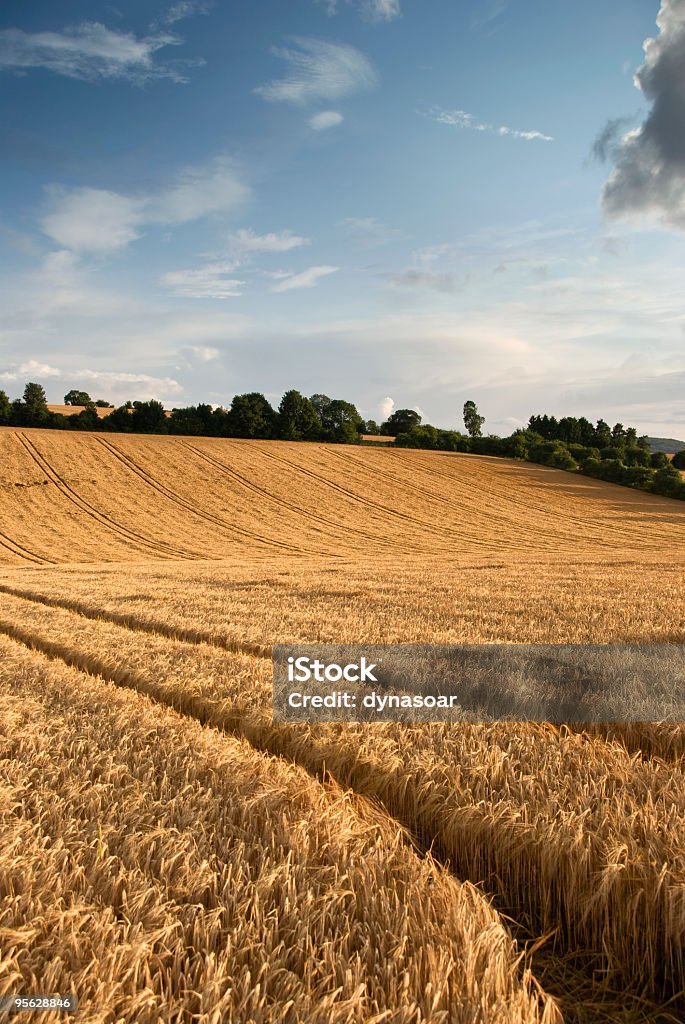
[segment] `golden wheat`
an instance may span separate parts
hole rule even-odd
[[[539,994],[528,971],[521,975],[515,946],[498,917],[473,886],[458,883],[429,858],[417,858],[397,826],[357,798],[314,782],[304,772],[154,706],[136,695],[118,693],[104,682],[63,667],[57,669],[3,637],[0,686],[2,759],[0,813],[4,824],[0,856],[0,931],[6,948],[0,975],[0,991],[77,991],[84,1020],[166,1021],[355,1022],[386,1021],[528,1024],[556,1019],[553,1002]]]

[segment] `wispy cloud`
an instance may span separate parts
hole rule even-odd
[[[685,0],[662,0],[657,20],[659,35],[644,42],[645,59],[635,76],[635,82],[652,106],[641,127],[624,134],[614,153],[616,166],[606,183],[603,193],[603,207],[610,216],[642,216],[681,230],[685,229],[685,145],[683,141],[683,126],[685,119]]]
[[[185,169],[175,182],[155,193],[139,196],[126,196],[112,191],[85,187],[71,190],[53,186],[48,191],[48,206],[41,220],[42,230],[62,248],[76,252],[110,253],[122,249],[139,237],[144,226],[156,224],[182,224],[213,214],[223,213],[238,208],[248,196],[250,190],[239,178],[233,164],[227,158],[220,158],[203,167]]]
[[[295,234],[288,230],[280,232],[272,232],[262,235],[257,234],[251,229],[241,229],[228,236],[228,247],[230,252],[240,257],[256,253],[283,253],[311,243],[309,239]]]
[[[377,22],[390,21],[402,15],[400,0],[344,0],[347,4],[355,7],[363,19],[370,22]],[[338,0],[315,0],[323,8],[329,16],[335,16],[339,11]]]
[[[198,15],[208,14],[213,6],[213,0],[178,0],[178,2],[173,3],[162,18],[163,22],[169,25],[174,24],[179,21]]]
[[[509,0],[480,0],[472,17],[471,22],[471,27],[477,30],[482,29],[498,19],[509,7]]]
[[[66,77],[90,81],[102,79],[124,79],[138,85],[155,78],[168,78],[178,83],[188,82],[187,67],[203,62],[176,60],[165,63],[156,60],[156,54],[164,48],[181,44],[182,38],[167,31],[162,31],[143,37],[110,29],[98,22],[84,22],[55,32],[29,33],[19,29],[11,28],[0,31],[0,70],[24,74],[33,69],[44,69]]]
[[[462,291],[468,283],[468,277],[450,272],[441,273],[425,270],[410,269],[402,273],[390,275],[388,279],[393,286],[404,288],[427,289],[447,294],[452,294]]]
[[[197,346],[192,346],[187,350],[189,355],[194,358],[203,363],[205,363],[213,361],[219,357],[219,349],[213,346],[199,345]]]
[[[493,133],[502,136],[508,136],[529,141],[544,141],[549,142],[554,141],[554,137],[537,130],[523,130],[515,129],[505,125],[497,125],[477,120],[475,115],[462,110],[447,110],[440,107],[433,107],[423,115],[436,123],[459,128],[483,132]]]
[[[330,110],[328,111],[321,111],[310,118],[309,125],[313,130],[320,131],[326,130],[340,125],[344,120],[343,115],[336,111]]]
[[[196,269],[185,269],[168,272],[161,277],[160,282],[178,296],[203,299],[223,299],[241,296],[245,281],[232,277],[236,268],[235,262],[212,262]]]
[[[350,217],[340,221],[339,225],[350,239],[362,248],[374,248],[384,246],[405,237],[404,233],[385,224],[376,217],[368,217],[360,218]]]
[[[286,76],[257,87],[254,91],[266,100],[274,102],[285,102],[301,105],[314,101],[338,99],[352,93],[372,87],[378,79],[369,59],[352,45],[336,44],[309,37],[294,37],[287,47],[273,48],[271,52],[287,64],[288,70]]]
[[[313,266],[299,273],[278,274],[279,281],[273,286],[271,290],[278,293],[298,289],[310,288],[315,286],[319,280],[338,271],[339,267],[327,266]]]

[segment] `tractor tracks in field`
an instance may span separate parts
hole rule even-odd
[[[55,626],[41,631],[40,625],[29,627],[0,616],[0,632],[24,648],[90,676],[130,690],[202,725],[248,741],[257,751],[298,764],[318,781],[329,778],[360,796],[374,801],[409,837],[420,854],[430,850],[435,859],[465,881],[471,876],[468,864],[459,857],[459,845],[448,839],[435,816],[440,810],[422,805],[420,780],[408,779],[396,786],[390,778],[381,783],[373,753],[336,747],[335,739],[311,736],[306,728],[272,722],[267,715],[241,705],[230,698],[213,699],[179,685],[178,680],[168,682],[102,654],[94,641],[91,651],[69,645]],[[561,945],[543,955],[544,974],[537,974],[546,990],[571,1005],[585,1003],[591,1007],[597,995],[590,970],[573,972],[574,994],[569,993],[568,958],[574,954],[560,938]],[[524,945],[536,930],[537,908],[520,893],[503,886],[494,892],[495,906],[506,915],[513,914],[508,923]],[[486,806],[465,805],[452,826],[459,828],[459,821],[467,834],[482,829],[484,837],[492,832],[493,822]],[[52,606],[80,613],[63,602],[48,600]],[[175,640],[196,645],[200,640],[175,636]],[[13,595],[34,601],[37,596],[19,592]],[[14,588],[1,587],[3,591],[14,594]],[[108,616],[115,625],[125,625]],[[524,929],[516,922],[527,921]],[[627,990],[625,1002],[632,998]],[[96,617],[92,608],[88,617]]]
[[[87,619],[106,622],[138,632],[164,637],[171,640],[195,645],[203,643],[233,653],[247,654],[260,658],[271,658],[271,648],[265,645],[221,636],[213,632],[183,627],[174,627],[157,620],[148,620],[130,613],[118,613],[95,607],[76,599],[60,599],[0,583],[0,592],[16,598],[48,607],[75,613]]]
[[[293,513],[298,517],[304,516],[308,519],[335,529],[338,533],[342,530],[347,534],[353,534],[380,545],[390,550],[394,550],[394,544],[392,540],[386,541],[381,537],[362,530],[357,527],[350,527],[313,511],[309,508],[304,508],[276,495],[252,481],[235,469],[227,465],[208,453],[203,451],[187,442],[181,441],[183,446],[230,478],[234,479],[245,488],[276,505]],[[322,554],[326,552],[316,552]]]
[[[26,436],[17,432],[16,437],[31,459],[57,488],[63,497],[100,526],[108,530],[135,547],[143,554],[148,555],[152,552],[156,557],[168,558],[196,558],[198,553],[179,548],[165,541],[151,539],[119,523],[92,505],[72,488]]]
[[[252,541],[257,541],[269,547],[301,554],[304,549],[295,545],[265,537],[229,522],[197,506],[160,482],[109,440],[101,438],[97,438],[101,445],[133,474],[145,484],[176,506],[219,528]],[[197,453],[195,449],[181,440],[180,444]],[[313,552],[319,554],[326,554],[326,552]]]
[[[296,474],[310,478],[332,491],[339,493],[352,502],[376,513],[381,513],[383,517],[391,517],[410,524],[421,532],[423,537],[431,536],[435,525],[356,493],[346,488],[327,477],[286,458],[260,448],[259,451],[266,457],[283,465]],[[442,533],[448,532],[453,535],[455,539],[463,542],[464,537],[456,531],[447,531],[443,528]]]
[[[52,564],[58,564],[53,560],[40,555],[21,545],[6,534],[0,531],[0,546],[4,548],[13,555],[37,565]]]

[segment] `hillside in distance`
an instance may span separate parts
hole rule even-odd
[[[285,442],[127,435],[67,434],[55,431],[0,429],[0,562],[11,565],[278,557],[395,558],[402,555],[448,558],[495,556],[529,560],[572,553],[600,557],[611,552],[682,552],[685,539],[685,509],[681,503],[537,465],[499,458],[420,451]]]
[[[670,438],[652,437],[647,438],[651,451],[655,453],[660,452],[666,454],[673,454],[685,449],[685,441]]]

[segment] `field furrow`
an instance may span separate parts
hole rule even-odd
[[[385,1021],[401,1024],[472,1024],[551,1024],[558,1017],[553,1003],[519,964],[519,953],[498,916],[473,886],[458,883],[429,858],[418,858],[397,826],[363,801],[312,780],[300,770],[153,705],[141,697],[115,691],[103,681],[45,661],[2,638],[0,753],[0,929],[5,940],[0,987],[78,993],[79,1019],[91,1024],[113,1020],[142,1024],[170,1021],[257,1021],[261,1024],[364,1024]],[[24,1020],[57,1022],[59,1014],[28,1014]]]
[[[1,631],[36,651],[144,694],[201,722],[245,738],[262,751],[285,756],[318,775],[328,771],[339,783],[375,800],[462,877],[481,882],[498,898],[498,905],[534,934],[555,932],[554,951],[581,957],[600,972],[608,988],[622,986],[634,996],[644,990],[655,1000],[676,995],[683,988],[685,917],[685,808],[682,766],[632,757],[620,744],[547,726],[496,724],[475,726],[327,725],[277,726],[271,720],[269,663],[261,659],[220,653],[216,648],[131,632],[113,624],[91,621],[59,609],[47,609],[8,596]]]

